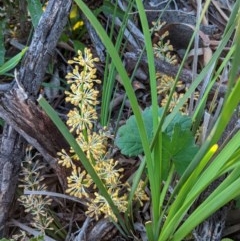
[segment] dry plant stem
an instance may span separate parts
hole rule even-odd
[[[86,240],[86,237],[87,229],[89,226],[91,219],[88,217],[87,217],[82,226],[77,236],[75,237],[73,241],[77,241]]]
[[[59,37],[67,21],[67,17],[69,13],[72,1],[70,0],[50,0],[46,9],[40,20],[35,32],[30,46],[25,56],[19,71],[18,80],[18,84],[15,83],[10,90],[3,92],[0,96],[0,117],[6,121],[4,133],[1,141],[0,160],[0,238],[3,237],[6,227],[6,221],[9,217],[10,213],[11,204],[14,198],[20,165],[23,158],[26,143],[25,140],[37,149],[55,170],[59,176],[63,186],[66,186],[65,180],[66,173],[56,164],[55,155],[58,150],[67,146],[59,132],[50,120],[37,105],[34,100],[36,99],[50,58],[56,46]]]

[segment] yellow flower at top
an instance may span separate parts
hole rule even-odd
[[[75,85],[79,85],[91,83],[95,82],[96,83],[100,84],[101,82],[101,80],[97,79],[96,73],[96,69],[83,69],[81,72],[78,65],[75,65],[73,71],[68,73],[66,77],[68,84],[70,84],[74,83]],[[90,86],[85,86],[88,88],[90,88]]]
[[[94,63],[94,62],[98,62],[99,60],[99,58],[93,58],[93,56],[90,49],[86,48],[84,50],[84,56],[80,50],[78,52],[78,57],[74,57],[73,60],[69,60],[68,63],[71,64],[76,63],[88,69],[92,69],[95,68]]]

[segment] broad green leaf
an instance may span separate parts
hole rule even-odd
[[[119,148],[121,151],[121,153],[130,156],[135,156],[142,153],[143,149],[139,132],[136,122],[136,119],[134,115],[127,120],[126,124],[119,128],[116,139],[115,143]],[[142,113],[143,120],[146,128],[148,140],[150,144],[153,135],[152,130],[153,132],[153,127],[152,108],[150,107],[145,109]],[[158,116],[161,116],[163,109],[159,108],[158,112]]]
[[[19,62],[24,55],[28,48],[29,47],[25,47],[22,51],[15,56],[13,57],[2,65],[1,67],[0,65],[0,75],[2,75],[6,73],[10,70],[14,68]]]
[[[171,136],[166,134],[167,133],[163,133],[163,154],[164,162],[169,164],[169,161],[173,161],[174,164],[177,172],[181,175],[186,169],[198,150],[198,148],[195,144],[194,136],[190,130],[191,129],[183,129],[181,124],[183,123],[179,122],[174,125]],[[164,175],[166,177],[168,173],[167,172],[166,167]],[[168,166],[170,165],[166,165],[164,166]]]
[[[140,137],[138,128],[137,127],[135,116],[133,115],[127,120],[126,124],[119,128],[116,139],[115,143],[121,151],[122,154],[130,156],[135,156],[141,154],[143,151],[143,149]],[[174,118],[165,131],[166,135],[171,136],[175,125],[178,124],[180,127],[182,131],[191,129],[190,128],[192,123],[191,122],[191,118],[182,114],[178,113]],[[150,107],[145,109],[142,113],[143,120],[146,127],[147,134],[149,143],[150,143],[153,137],[153,125],[152,108]],[[160,117],[161,116],[163,112],[163,108],[159,108],[158,111],[158,116]]]
[[[35,30],[37,26],[41,16],[43,12],[42,7],[40,0],[27,0],[28,5],[28,9],[31,17],[33,26]]]
[[[185,115],[180,114],[182,113],[177,113],[175,117],[173,119],[169,124],[165,130],[165,133],[169,135],[169,136],[172,135],[172,131],[173,131],[175,125],[178,124],[179,124],[181,129],[184,130],[188,130],[190,129],[192,125],[192,121],[190,117]]]

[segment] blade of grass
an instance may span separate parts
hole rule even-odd
[[[240,168],[238,168],[237,171],[238,173],[235,172],[235,176],[237,176],[237,179],[235,181],[231,180],[227,183],[223,182],[220,186],[220,189],[222,185],[226,186],[225,190],[224,188],[220,193],[218,187],[216,190],[217,194],[214,192],[192,213],[174,235],[173,234],[172,240],[175,241],[181,240],[188,235],[190,230],[193,230],[196,226],[202,222],[213,213],[233,199],[240,195],[240,191],[239,187],[240,183],[239,172],[240,172]]]
[[[103,91],[102,97],[101,112],[101,124],[105,127],[108,123],[110,118],[111,112],[109,106],[110,108],[110,103],[113,92],[114,84],[115,83],[116,69],[114,64],[110,64],[110,56],[108,52],[107,51],[106,66],[109,66],[109,69],[105,68],[104,72]],[[123,16],[122,25],[117,36],[117,38],[115,46],[117,52],[119,52],[122,42],[125,30],[127,25],[127,21],[129,17],[129,13],[131,10],[133,5],[133,1],[131,1],[128,5],[127,9],[125,12]],[[115,2],[114,9],[112,16],[112,23],[110,31],[109,38],[112,39],[114,31],[114,27],[116,25],[114,24],[117,13],[118,7],[117,2]]]
[[[213,86],[216,82],[227,63],[231,58],[234,52],[235,48],[233,45],[232,47],[229,51],[221,64],[217,70],[216,74],[215,75],[211,81],[208,85],[206,90],[198,105],[198,106],[195,111],[192,118],[194,122],[196,120],[197,116],[202,108],[204,108],[204,103],[206,103],[206,99],[207,99],[210,92]]]
[[[228,85],[227,92],[225,96],[225,99],[227,99],[228,95],[229,95],[236,80],[238,75],[239,75],[239,68],[240,62],[239,58],[240,54],[240,19],[239,15],[240,13],[240,9],[238,12],[237,25],[236,29],[234,43],[235,41],[236,47],[235,52],[232,63],[231,68],[227,85]]]
[[[164,224],[163,229],[161,235],[161,240],[165,240],[164,238],[174,233],[180,223],[193,203],[202,191],[205,190],[208,185],[218,178],[218,173],[222,166],[224,166],[228,161],[235,151],[239,148],[240,144],[239,145],[240,131],[218,155],[211,163],[204,172],[200,174],[198,169],[196,169],[187,181],[179,192],[177,198],[171,206],[169,210],[169,214],[168,215],[167,220]],[[208,154],[208,159],[212,156],[216,150],[213,150],[213,152]],[[208,161],[204,161],[205,166]],[[218,191],[224,191],[223,189]],[[220,193],[216,193],[217,196]],[[188,231],[191,232],[191,229]]]
[[[4,62],[5,52],[6,52],[4,44],[4,39],[5,25],[6,25],[5,21],[1,21],[0,24],[0,67]]]
[[[152,45],[151,34],[143,4],[141,0],[136,0],[137,7],[139,12],[139,15],[143,31],[147,55],[150,83],[152,108],[153,126],[153,132],[155,132],[158,124],[158,109],[157,90],[157,86],[155,66],[153,49]],[[152,173],[150,168],[148,164],[148,176],[153,175],[154,180],[150,179],[150,184],[154,189],[151,189],[152,204],[153,212],[152,211],[153,219],[153,231],[156,239],[158,234],[158,230],[157,225],[159,218],[159,210],[160,192],[160,188],[159,186],[162,180],[161,172],[162,152],[162,136],[160,133],[158,136],[157,143],[153,149],[152,169],[153,171]],[[155,184],[151,184],[152,180]]]

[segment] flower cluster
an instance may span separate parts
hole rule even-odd
[[[157,85],[157,89],[159,96],[160,94],[162,98],[161,102],[161,106],[165,106],[169,98],[169,94],[171,89],[174,84],[174,79],[171,77],[167,75],[157,72],[156,75]],[[184,84],[180,81],[178,81],[176,86],[176,90],[173,94],[169,107],[169,109],[170,113],[183,96],[183,93],[178,93],[181,91],[186,88],[185,87]],[[185,112],[186,112],[187,107],[187,103],[185,103],[183,107],[182,107],[180,111]]]
[[[31,225],[41,232],[44,235],[46,231],[52,229],[51,225],[54,219],[52,218],[48,209],[52,202],[52,199],[47,196],[43,196],[38,194],[31,194],[29,195],[21,195],[18,200],[24,207],[26,212],[30,214],[32,218]],[[41,170],[45,168],[45,166],[41,164],[39,160],[34,160],[36,156],[32,156],[31,148],[27,148],[26,153],[25,159],[22,165],[20,176],[20,183],[19,187],[29,191],[46,191],[47,186],[42,182],[44,178],[41,172]]]
[[[165,22],[161,23],[160,21],[156,22],[153,22],[153,31],[155,32],[155,36],[158,40],[158,42],[153,44],[153,47],[154,53],[156,57],[169,63],[174,65],[178,62],[177,61],[176,55],[173,55],[171,54],[173,50],[173,46],[171,45],[169,40],[165,40],[168,35],[169,37],[169,33],[168,31],[164,31],[164,33],[160,34],[157,32],[161,32],[162,28],[166,23]]]
[[[173,46],[171,45],[169,40],[165,40],[169,33],[168,31],[164,31],[162,27],[166,24],[165,22],[161,23],[160,21],[156,22],[153,22],[153,26],[152,31],[154,31],[156,36],[158,40],[158,42],[153,44],[153,48],[155,56],[160,59],[165,61],[173,65],[175,65],[177,62],[176,56],[171,54],[173,50]],[[170,90],[174,84],[175,80],[170,76],[158,72],[156,73],[157,87],[157,91],[160,96],[161,94],[161,106],[165,107],[167,102],[168,102]],[[187,89],[185,85],[180,81],[178,81],[176,87],[176,89],[171,99],[169,107],[169,108],[170,113],[184,95],[184,93]],[[187,102],[181,107],[180,111],[184,113],[188,113],[188,104]],[[194,100],[196,100],[198,96],[198,92],[194,92]],[[160,34],[158,33],[163,32]]]
[[[71,132],[75,134],[77,142],[91,163],[98,175],[105,185],[113,201],[121,212],[125,212],[127,207],[127,195],[120,193],[125,184],[122,184],[121,180],[123,169],[118,167],[118,162],[111,159],[107,158],[107,148],[108,138],[106,133],[102,130],[96,131],[96,123],[97,119],[96,105],[99,103],[97,99],[99,93],[94,84],[99,84],[102,82],[97,79],[95,64],[99,59],[93,57],[89,49],[85,49],[84,54],[78,50],[78,56],[68,62],[73,65],[73,71],[66,76],[67,81],[70,86],[70,90],[65,92],[66,96],[66,101],[71,103],[74,107],[67,115],[68,119],[66,123],[69,127]],[[66,193],[79,198],[86,198],[88,201],[88,209],[85,213],[89,216],[98,219],[102,214],[106,217],[111,217],[114,221],[116,218],[105,198],[98,192],[90,176],[77,165],[78,157],[71,148],[68,153],[64,150],[58,153],[59,159],[59,164],[71,169],[71,175],[67,178],[68,186]]]

